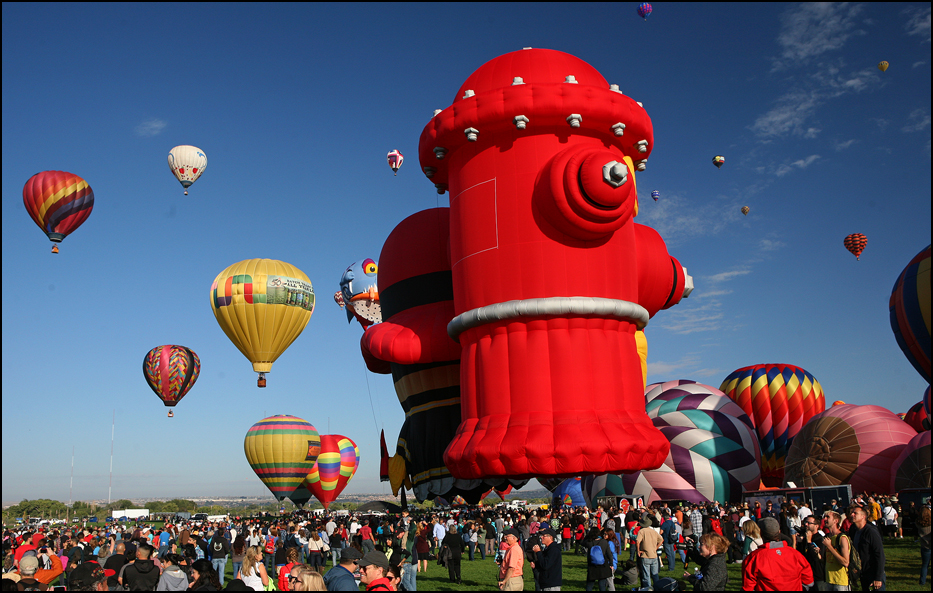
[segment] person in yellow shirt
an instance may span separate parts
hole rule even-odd
[[[869,519],[872,523],[876,525],[881,518],[881,507],[879,503],[873,497],[869,497],[868,500],[871,512]]]
[[[850,554],[852,550],[850,539],[840,528],[842,518],[840,514],[834,511],[828,511],[823,514],[824,522],[824,528],[828,537],[824,538],[822,544],[825,563],[825,582],[833,590],[851,590],[849,586],[848,569]]]

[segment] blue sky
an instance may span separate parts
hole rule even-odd
[[[76,450],[73,499],[107,498],[111,415],[117,415],[112,497],[268,494],[246,463],[241,442],[249,426],[269,414],[302,416],[324,433],[344,433],[359,444],[363,463],[346,492],[386,492],[378,480],[378,428],[392,444],[404,419],[389,377],[367,374],[359,352],[360,331],[331,300],[343,269],[354,260],[377,256],[387,235],[407,214],[448,203],[418,169],[417,142],[434,109],[448,107],[462,82],[486,60],[528,46],[562,50],[580,57],[644,106],[654,123],[655,144],[647,171],[637,176],[642,196],[639,222],[656,228],[695,280],[696,290],[683,304],[657,315],[648,328],[650,382],[687,378],[717,386],[733,369],[764,361],[803,366],[820,380],[828,398],[907,411],[927,387],[896,345],[888,320],[888,296],[900,271],[931,239],[930,4],[751,5],[656,4],[647,23],[635,15],[636,3],[508,5],[44,4],[2,4],[3,266],[3,502],[42,497],[68,500],[72,445]],[[207,291],[216,274],[234,262],[258,256],[284,260],[304,270],[319,300],[307,329],[276,363],[265,390],[257,390],[250,364],[223,335],[210,310]],[[95,209],[84,225],[63,242],[58,256],[23,208],[22,186],[41,170],[65,170],[85,177],[95,192]],[[170,420],[142,377],[140,360],[151,347],[169,342],[190,346],[202,358],[201,378]],[[183,143],[202,147],[210,162],[187,197],[165,164],[168,150]],[[868,245],[859,263],[841,245],[845,235],[867,234]],[[384,154],[397,147],[408,159],[395,178]],[[710,164],[716,153],[727,157],[721,171]],[[656,204],[646,196],[654,188],[663,195]]]

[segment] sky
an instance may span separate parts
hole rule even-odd
[[[907,262],[931,241],[930,4],[738,4],[656,4],[647,22],[635,15],[636,3],[586,4],[126,4],[4,3],[2,9],[2,277],[2,419],[3,503],[29,498],[90,499],[269,494],[246,462],[241,442],[251,424],[276,413],[308,419],[323,434],[344,434],[357,442],[363,460],[346,493],[389,492],[378,480],[380,429],[392,447],[404,418],[389,377],[367,373],[359,351],[360,330],[330,299],[349,263],[377,255],[395,224],[416,211],[449,204],[418,169],[417,142],[434,109],[448,107],[465,78],[489,59],[525,47],[556,49],[577,55],[643,105],[654,125],[654,146],[646,172],[637,174],[641,192],[639,223],[654,227],[693,277],[696,289],[682,304],[658,314],[647,327],[649,382],[688,378],[717,387],[731,371],[749,364],[779,362],[802,366],[819,380],[828,399],[906,411],[928,386],[899,350],[890,327],[887,306],[892,286]],[[275,364],[262,391],[249,363],[221,331],[209,307],[209,284],[228,265],[249,258],[275,258],[294,264],[310,277],[319,303],[306,329]],[[44,170],[65,170],[86,178],[96,195],[92,216],[50,256],[50,243],[24,210],[21,188],[31,175]],[[160,344],[183,344],[198,352],[202,365],[198,382],[170,419],[140,373],[143,355]],[[209,164],[187,197],[166,166],[168,150],[186,143],[206,152]],[[869,241],[859,262],[842,247],[844,236],[863,232]],[[384,160],[392,148],[408,158],[395,177]],[[710,161],[718,153],[727,159],[718,171]],[[115,437],[110,485],[111,418]]]

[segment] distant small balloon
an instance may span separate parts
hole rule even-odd
[[[878,69],[883,72],[884,72],[888,69],[889,65],[890,64],[886,61],[881,61],[878,65]]]
[[[650,3],[643,3],[638,6],[637,10],[637,14],[644,19],[647,20],[648,16],[654,11]]]
[[[712,161],[714,165],[718,168],[721,168],[725,161],[725,160],[724,156],[718,155],[713,157]]]
[[[860,233],[847,235],[844,240],[844,245],[846,249],[856,256],[858,261],[860,256],[867,244],[867,239],[865,235]]]
[[[392,151],[387,154],[387,161],[396,176],[398,169],[402,166],[404,159],[403,155],[396,149]]]
[[[750,208],[747,206],[743,206],[741,209],[742,214],[747,216],[748,212],[749,214]]]
[[[651,192],[651,196],[656,202],[658,201],[660,196],[660,192],[657,190],[655,190]]]

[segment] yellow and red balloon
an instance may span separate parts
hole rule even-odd
[[[88,183],[82,178],[74,174],[61,171],[45,171],[33,175],[26,183],[23,190],[24,204],[33,221],[37,224],[53,243],[58,243],[75,230],[89,217],[94,205],[94,194]],[[55,244],[51,253],[58,253],[58,248]]]

